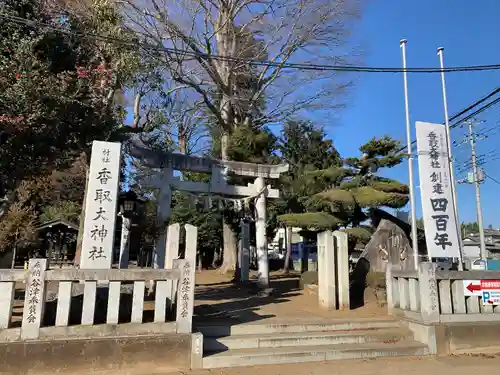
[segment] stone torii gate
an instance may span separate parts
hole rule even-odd
[[[219,160],[206,157],[202,157],[152,150],[144,144],[138,136],[131,139],[130,154],[146,166],[153,169],[153,177],[147,182],[153,187],[159,189],[158,202],[158,217],[162,222],[167,221],[171,214],[171,208],[172,190],[177,190],[198,193],[216,194],[223,197],[244,199],[255,198],[256,236],[256,248],[259,261],[259,285],[266,288],[269,284],[269,269],[267,260],[268,250],[266,232],[266,198],[279,198],[279,190],[270,187],[265,185],[265,179],[278,179],[281,173],[287,172],[289,168],[288,164],[271,165]],[[178,254],[171,254],[167,245],[168,233],[162,233],[156,242],[155,261],[155,268],[171,268],[174,258]],[[174,176],[174,170],[180,171],[204,173],[212,175],[209,183],[186,181]],[[229,172],[241,176],[254,177],[255,181],[246,186],[232,185],[227,185],[227,176]],[[166,259],[162,255],[166,253]]]

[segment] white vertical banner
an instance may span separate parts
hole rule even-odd
[[[84,230],[80,263],[80,269],[110,269],[112,264],[115,230],[120,172],[121,150],[121,143],[94,141],[92,147],[92,151],[85,207]]]
[[[418,157],[420,186],[423,216],[427,250],[429,258],[460,258],[460,246],[453,200],[445,126],[439,124],[416,122],[416,130]]]

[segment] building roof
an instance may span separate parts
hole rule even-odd
[[[464,247],[470,247],[474,246],[476,247],[480,247],[480,243],[479,238],[475,238],[475,237],[471,238],[470,236],[464,239],[463,244]],[[490,242],[486,241],[485,245],[487,250],[493,252],[500,252],[500,243],[496,242]]]
[[[79,227],[75,224],[63,219],[56,219],[44,223],[37,227],[37,230],[41,230],[59,225],[62,225],[67,227],[68,228],[78,231]]]
[[[484,235],[487,237],[493,237],[499,239],[500,239],[500,230],[496,229],[484,229]],[[469,233],[464,237],[467,238],[474,238],[479,237],[479,233]]]

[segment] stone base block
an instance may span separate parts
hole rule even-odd
[[[163,373],[189,370],[194,359],[191,348],[193,341],[190,334],[170,334],[166,335],[104,338],[40,341],[10,342],[0,343],[0,374],[32,374],[43,375],[56,373],[61,374],[86,374],[96,371],[118,371],[129,374]]]
[[[438,355],[460,354],[483,353],[500,353],[500,323],[479,323],[463,323],[443,324],[436,327],[436,339],[438,347]]]
[[[467,323],[427,324],[420,321],[414,320],[406,320],[407,327],[413,332],[414,339],[427,345],[431,354],[436,354],[439,356],[447,356],[453,354],[494,353],[500,353],[500,323],[489,323],[485,322]]]

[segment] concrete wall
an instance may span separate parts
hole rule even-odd
[[[160,373],[189,370],[191,366],[191,334],[169,334],[167,335],[126,337],[116,338],[101,338],[68,340],[34,341],[0,343],[0,374],[34,374],[41,375],[58,373],[59,374],[68,374],[90,373],[94,370],[120,370],[128,374]]]
[[[500,323],[493,323],[472,323],[450,324],[436,326],[436,339],[438,355],[447,355],[452,354],[500,352]]]
[[[488,353],[500,353],[500,323],[487,322],[481,323],[477,322],[473,323],[433,324],[427,324],[413,320],[403,320],[414,335],[414,339],[428,345],[430,353],[440,356],[447,356],[453,354]]]

